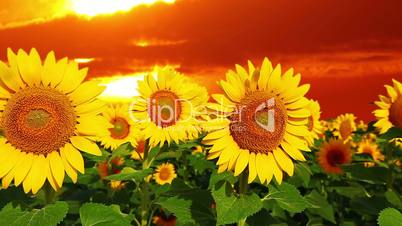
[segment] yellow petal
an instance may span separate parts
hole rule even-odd
[[[286,125],[286,132],[290,133],[297,136],[303,136],[301,137],[308,135],[309,133],[309,132],[306,126],[298,126],[292,125],[288,123]]]
[[[6,152],[4,153],[6,154],[5,158],[0,165],[0,178],[4,177],[15,165],[17,163],[18,159],[21,155],[21,151],[17,150],[10,145],[8,144],[5,145],[0,148],[4,148]]]
[[[85,68],[80,70],[78,68],[78,64],[75,62],[70,62],[67,66],[65,73],[62,80],[58,86],[56,88],[61,91],[65,93],[69,93],[75,90],[82,82],[86,76],[89,68]]]
[[[222,88],[225,92],[227,96],[231,99],[231,101],[235,102],[239,102],[241,100],[241,96],[240,94],[232,85],[225,81],[221,81],[220,84]]]
[[[232,155],[231,159],[229,160],[228,169],[231,170],[235,170],[236,163],[239,156],[242,150],[236,148],[231,152],[233,152]]]
[[[68,63],[68,59],[66,58],[62,58],[64,59],[59,60],[53,67],[49,68],[50,73],[54,73],[51,75],[50,86],[54,88],[60,84],[64,77],[69,64]]]
[[[36,194],[46,181],[46,169],[45,165],[49,163],[43,155],[35,155],[32,165],[30,173],[31,174],[32,192],[34,194]]]
[[[225,163],[221,165],[219,165],[217,172],[220,173],[221,173],[227,170],[228,164],[228,162]]]
[[[279,148],[275,148],[277,149],[274,149],[273,153],[276,161],[283,170],[290,176],[292,176],[294,172],[294,166],[292,160]]]
[[[281,145],[283,149],[288,155],[294,159],[301,161],[306,161],[306,160],[303,154],[298,150],[288,143],[286,142],[282,142]]]
[[[84,161],[82,156],[81,153],[70,144],[68,143],[66,143],[65,147],[61,148],[60,152],[64,152],[64,154],[66,158],[72,167],[81,173],[84,173]]]
[[[105,86],[100,86],[98,81],[88,81],[79,85],[78,88],[73,91],[69,96],[72,101],[73,106],[75,106],[88,102],[92,100],[103,92],[105,88]]]
[[[221,138],[229,134],[230,134],[230,132],[228,128],[223,128],[225,129],[218,130],[211,132],[204,137],[203,140],[212,140]]]
[[[79,136],[74,136],[70,138],[70,140],[74,147],[80,150],[93,155],[100,156],[102,155],[102,153],[98,146],[94,143],[90,141],[83,137]]]
[[[15,177],[14,182],[15,186],[19,186],[23,180],[24,180],[28,173],[31,168],[33,161],[34,157],[32,153],[29,153],[24,156],[24,160],[19,164],[16,166],[18,169],[15,174],[14,179]]]
[[[274,174],[276,181],[279,183],[277,184],[281,184],[283,177],[283,173],[281,169],[279,167],[276,161],[274,160],[272,166],[273,164],[273,176]],[[272,156],[272,159],[274,159],[273,154],[272,153],[268,153]]]
[[[218,165],[219,163],[219,165],[224,163],[229,162],[230,158],[231,160],[232,155],[232,151],[231,146],[229,146],[224,149],[223,150],[221,154],[217,163]]]
[[[235,170],[234,175],[236,176],[243,172],[246,167],[247,167],[249,159],[249,151],[247,150],[240,150],[240,153],[238,158],[236,162]]]
[[[60,156],[58,152],[54,151],[47,155],[47,158],[49,162],[51,171],[54,178],[58,186],[61,187],[63,183],[64,179],[64,168],[63,163]]]
[[[268,58],[264,58],[261,68],[259,77],[258,82],[259,91],[260,90],[265,90],[267,86],[270,75],[272,71],[272,65]]]
[[[0,77],[3,83],[11,90],[16,91],[20,89],[22,87],[24,87],[23,83],[21,80],[19,75],[11,69],[5,64],[1,61],[0,62]],[[4,93],[4,92],[5,91],[1,92]]]
[[[48,162],[49,163],[45,165],[46,176],[49,183],[54,190],[57,191],[61,188],[60,187],[57,183],[52,173],[51,166],[50,168],[50,163]],[[46,159],[49,161],[49,160],[47,157]]]
[[[253,182],[257,175],[256,162],[256,157],[255,153],[251,152],[250,155],[248,168],[249,172],[248,179],[248,183],[249,183]]]
[[[79,117],[77,121],[80,123],[76,125],[76,127],[77,131],[81,134],[85,135],[94,136],[106,136],[110,134],[111,133],[107,130],[113,126],[106,119],[106,118],[99,116],[82,116],[84,117]]]
[[[310,87],[310,85],[309,84],[305,84],[301,86],[296,88],[296,89],[289,90],[289,92],[288,94],[283,96],[285,104],[286,103],[291,103],[297,100],[302,97],[309,91]]]
[[[266,166],[264,168],[266,179],[266,183],[269,184],[272,179],[274,172],[275,166],[276,164],[272,153],[270,151],[268,154],[264,154],[263,156],[264,158],[264,162],[266,162]]]
[[[67,175],[70,177],[73,183],[76,183],[77,181],[78,176],[76,171],[70,164],[67,159],[67,157],[64,150],[62,148],[60,151],[61,158],[63,162],[63,165]]]
[[[261,183],[264,183],[266,179],[266,172],[264,168],[267,167],[269,167],[270,166],[266,165],[267,163],[268,162],[264,162],[264,158],[263,155],[265,154],[257,153],[256,158],[256,168],[257,174]]]
[[[393,87],[388,85],[385,85],[385,87],[389,96],[390,98],[391,96],[391,101],[394,102],[397,98],[397,93]]]
[[[310,116],[311,116],[311,114],[309,110],[302,108],[294,110],[289,110],[287,111],[287,115],[294,118],[306,118]]]
[[[42,85],[46,87],[50,85],[50,81],[51,81],[53,76],[54,76],[56,66],[56,62],[55,53],[52,51],[48,53],[44,62],[43,69],[41,76]]]
[[[96,99],[94,101],[76,106],[75,109],[78,115],[90,114],[95,115],[96,115],[104,111],[105,109],[106,104],[102,101]]]
[[[29,55],[24,51],[21,48],[18,52],[17,58],[18,62],[18,68],[21,76],[24,82],[28,84],[30,86],[39,85],[41,81],[41,75],[42,71],[41,60],[38,53],[35,49],[32,49]]]

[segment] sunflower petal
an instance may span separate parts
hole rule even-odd
[[[244,171],[245,168],[247,167],[250,156],[249,158],[249,151],[247,150],[240,150],[240,153],[238,158],[236,162],[235,170],[234,175],[237,176]]]
[[[83,137],[79,136],[72,136],[70,139],[70,140],[74,147],[80,150],[93,155],[100,156],[102,155],[102,153],[98,146],[94,143],[90,141]]]
[[[69,143],[65,143],[67,144],[63,147],[65,148],[61,148],[61,152],[64,152],[64,154],[66,158],[72,167],[81,173],[84,173],[85,169],[84,168],[84,161],[82,156],[80,152]]]
[[[100,81],[88,81],[79,85],[69,96],[72,101],[73,106],[76,106],[87,102],[92,100],[99,95],[104,91],[106,87],[105,86],[101,86],[99,85]]]

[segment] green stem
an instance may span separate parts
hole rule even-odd
[[[44,188],[43,186],[45,197],[45,204],[47,205],[53,203],[54,203],[56,196],[56,190],[55,192],[49,183],[45,183]]]
[[[242,171],[244,172],[240,175],[239,176],[239,195],[243,195],[247,193],[248,189],[248,185],[247,176],[248,176],[246,171]],[[237,224],[237,226],[245,226],[247,217],[246,219],[245,217],[244,219],[240,220]]]
[[[147,226],[148,224],[148,217],[149,205],[150,199],[149,201],[148,187],[148,183],[147,179],[144,179],[143,183],[141,185],[141,211],[141,225],[143,226]],[[145,142],[144,153],[144,157],[142,165],[142,169],[144,170],[149,168],[148,160],[149,146],[149,140],[146,140]]]
[[[393,147],[392,145],[388,145],[386,155],[387,163],[388,165],[387,180],[386,184],[388,189],[393,189],[393,183],[394,179],[393,174],[394,167],[393,158]]]

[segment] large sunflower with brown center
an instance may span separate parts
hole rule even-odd
[[[385,85],[386,91],[387,89],[388,96],[379,95],[380,101],[376,101],[375,104],[380,108],[376,110],[375,109],[374,114],[378,121],[373,125],[379,129],[380,133],[384,133],[388,131],[392,127],[396,127],[402,129],[402,83],[394,79],[393,80],[393,86]]]
[[[248,170],[248,182],[251,183],[258,176],[260,183],[269,183],[273,176],[281,183],[284,171],[289,175],[293,175],[294,169],[293,159],[306,161],[301,151],[309,151],[304,138],[310,133],[307,127],[308,121],[311,114],[306,107],[310,102],[304,96],[310,88],[309,84],[299,85],[301,78],[300,74],[294,75],[293,68],[282,74],[280,64],[273,68],[270,61],[265,58],[260,69],[256,69],[250,61],[248,71],[240,66],[236,65],[236,72],[230,70],[226,76],[226,80],[219,83],[225,94],[211,95],[217,103],[208,106],[219,111],[217,115],[222,118],[212,131],[204,138],[203,142],[212,146],[209,152],[209,159],[218,158],[219,172],[233,170],[235,175],[240,175],[244,170]]]
[[[137,97],[132,105],[132,114],[133,120],[139,124],[143,129],[145,139],[149,139],[149,146],[161,146],[166,142],[170,143],[172,141],[177,142],[197,138],[201,130],[200,125],[197,119],[198,113],[202,113],[202,108],[208,100],[208,94],[206,88],[200,86],[190,81],[190,79],[175,71],[171,67],[157,68],[155,72],[145,76],[144,80],[138,82],[138,90],[141,96]]]
[[[64,180],[65,172],[75,183],[77,179],[77,171],[84,174],[84,162],[79,150],[96,155],[101,155],[101,151],[93,141],[95,137],[107,131],[109,124],[98,115],[98,110],[103,104],[95,98],[105,89],[93,81],[82,82],[87,75],[87,69],[79,69],[77,63],[68,61],[67,58],[57,61],[53,52],[49,53],[43,63],[35,48],[31,50],[29,54],[20,49],[17,54],[8,49],[8,65],[0,61],[0,92],[1,126],[4,137],[0,137],[0,176],[4,188],[8,187],[13,180],[16,187],[22,183],[25,192],[36,193],[47,180],[56,191],[61,187]]]

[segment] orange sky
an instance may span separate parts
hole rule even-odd
[[[69,13],[67,9],[69,0],[1,0],[0,5],[0,60],[6,60],[6,47],[30,49],[35,46],[42,55],[51,50],[55,50],[58,57],[67,56],[71,58],[95,58],[89,64],[91,77],[108,76],[119,74],[129,74],[150,70],[156,64],[160,65],[171,64],[178,65],[178,70],[196,78],[202,84],[207,85],[211,92],[217,92],[216,80],[223,78],[227,69],[232,69],[237,62],[245,66],[248,58],[259,64],[265,55],[275,63],[281,63],[285,68],[294,67],[296,72],[302,73],[302,82],[311,83],[311,89],[308,96],[321,102],[323,117],[334,117],[341,113],[350,112],[367,121],[373,119],[371,112],[374,108],[372,101],[376,100],[378,94],[386,92],[382,85],[391,82],[391,78],[402,79],[402,1],[398,0],[382,1],[346,0],[284,0],[280,1],[266,0],[177,0],[175,4],[154,4],[150,6],[138,6],[128,12],[89,18],[82,17]],[[144,40],[150,40],[143,46]]]

